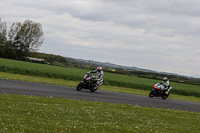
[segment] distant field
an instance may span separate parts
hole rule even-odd
[[[72,80],[77,81],[81,81],[85,73],[92,70],[84,69],[82,69],[66,67],[61,67],[42,64],[33,63],[20,61],[6,59],[0,58],[0,71],[18,74],[28,75],[44,77],[60,79]],[[119,74],[105,72],[104,79],[104,85],[109,85],[123,87],[127,87],[137,89],[147,90],[151,90],[154,84],[161,81],[150,79],[142,78],[135,76],[131,76]],[[172,92],[175,94],[190,96],[200,97],[200,86],[194,85],[186,84],[171,82],[171,86],[173,87]]]

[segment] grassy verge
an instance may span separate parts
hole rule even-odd
[[[79,81],[75,81],[59,79],[46,78],[42,77],[35,76],[31,76],[16,74],[12,74],[8,73],[0,72],[0,78],[5,79],[15,80],[24,81],[40,83],[56,85],[66,86],[75,87],[78,85]],[[113,92],[117,92],[131,94],[141,95],[148,96],[150,90],[142,90],[130,88],[123,87],[107,86],[103,85],[98,89],[101,90]],[[186,96],[178,95],[171,93],[169,99],[183,100],[186,101],[195,102],[199,102],[200,104],[200,98],[195,97],[191,96]]]
[[[200,131],[200,117],[199,113],[190,112],[184,111],[178,111],[163,109],[159,109],[125,105],[113,104],[97,102],[93,102],[77,100],[73,100],[58,98],[41,97],[29,96],[18,95],[4,94],[0,94],[0,115],[1,113],[0,122],[0,132],[5,133],[32,132],[30,133],[48,132],[55,133],[61,132],[59,133],[65,132],[84,133],[105,132],[109,133],[114,132],[124,132],[128,133],[139,132],[185,132],[196,133]]]
[[[9,73],[26,75],[33,76],[46,77],[50,78],[59,79],[69,80],[78,81],[82,80],[84,74],[90,70],[86,69],[82,69],[67,67],[60,67],[42,64],[33,63],[20,61],[6,59],[0,58],[0,71]],[[121,87],[132,88],[141,90],[145,90],[149,91],[155,83],[160,82],[160,81],[152,79],[141,78],[133,75],[130,76],[126,75],[105,72],[104,79],[104,85],[116,86]],[[172,87],[173,87],[173,94],[177,94],[179,95],[200,97],[200,86],[196,85],[185,84],[173,82],[170,82]]]

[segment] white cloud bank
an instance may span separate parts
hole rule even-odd
[[[0,15],[2,20],[6,22],[8,26],[14,22],[22,22],[27,19],[35,21],[42,24],[45,37],[45,41],[39,51],[49,53],[70,57],[95,60],[99,61],[108,62],[129,66],[135,66],[160,71],[169,72],[187,75],[200,75],[200,47],[198,43],[200,42],[200,1],[194,0],[167,0],[163,1],[157,0],[108,0],[52,0],[0,0]]]

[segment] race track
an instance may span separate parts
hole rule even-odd
[[[39,96],[50,97],[55,97],[71,99],[78,99],[82,100],[95,101],[111,103],[127,104],[132,105],[142,106],[149,107],[162,108],[180,110],[187,111],[200,112],[200,103],[187,102],[183,101],[174,100],[168,99],[164,100],[161,98],[150,98],[147,96],[143,96],[127,94],[110,92],[103,91],[97,90],[97,92],[93,93],[92,93],[88,90],[76,91],[76,88],[70,87],[58,86],[54,85],[42,84],[26,82],[9,80],[0,79],[0,93],[16,94],[29,95]]]

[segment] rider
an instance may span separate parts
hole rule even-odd
[[[94,89],[96,89],[102,85],[103,83],[103,77],[104,73],[103,72],[102,67],[98,66],[100,67],[97,67],[97,69],[93,71],[89,72],[90,73],[96,73],[96,77],[95,77],[97,81],[97,87],[96,85]]]
[[[163,81],[160,83],[163,84],[165,88],[164,89],[164,90],[168,90],[170,88],[170,84],[168,78],[167,77],[163,77]]]

